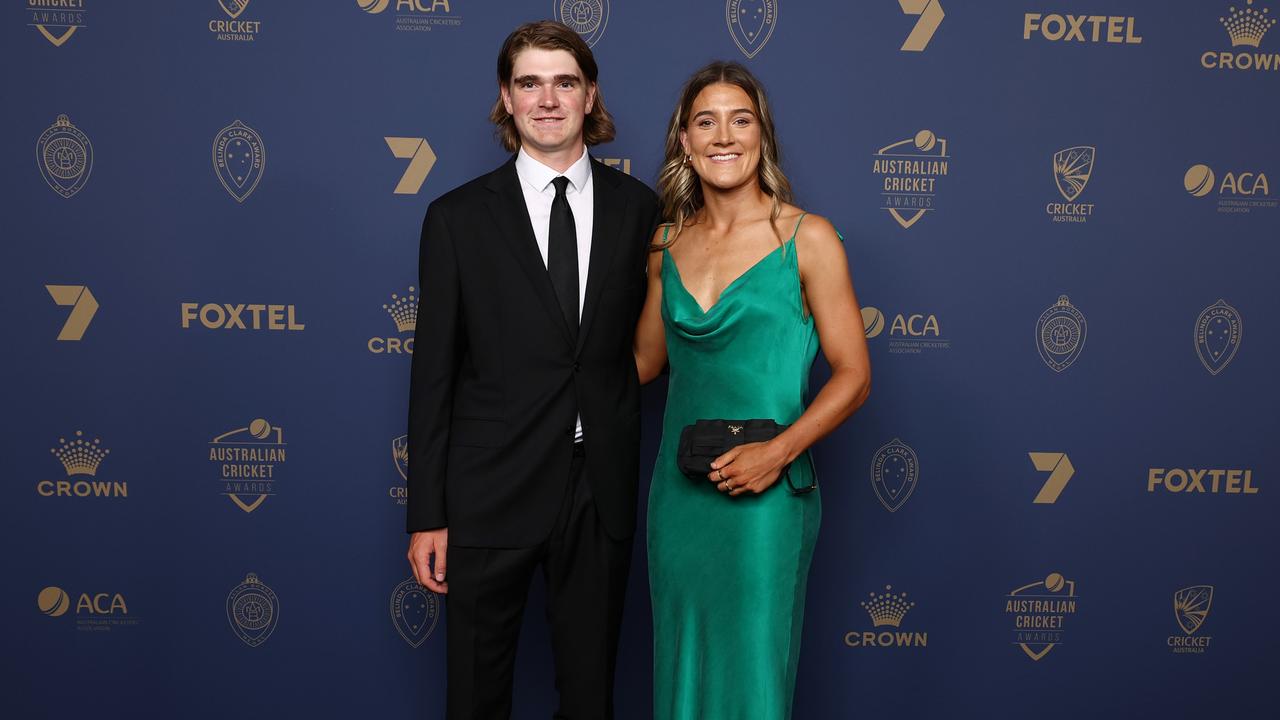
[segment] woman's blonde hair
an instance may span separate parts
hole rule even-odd
[[[668,246],[675,241],[686,224],[704,204],[701,182],[686,158],[680,138],[681,131],[686,130],[693,102],[704,88],[717,83],[727,83],[741,88],[752,101],[761,129],[761,151],[757,174],[760,187],[772,200],[770,221],[782,243],[776,224],[782,204],[792,202],[791,184],[781,169],[774,124],[762,84],[743,66],[735,62],[715,61],[695,72],[684,85],[679,101],[671,117],[667,133],[664,162],[659,174],[658,187],[664,220],[673,224],[674,230],[663,246]]]

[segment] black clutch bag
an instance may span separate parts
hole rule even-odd
[[[697,420],[694,424],[684,427],[681,433],[676,457],[679,468],[687,477],[704,481],[712,471],[710,466],[712,461],[734,447],[749,443],[769,441],[787,429],[787,425],[781,425],[770,419],[734,420],[715,419],[711,420]],[[809,459],[812,481],[809,485],[797,488],[790,476],[790,464],[783,469],[783,475],[791,494],[805,494],[817,488],[816,472],[810,456],[807,451],[804,456]]]

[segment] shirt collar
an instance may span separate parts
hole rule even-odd
[[[591,170],[589,156],[584,145],[582,156],[563,173],[558,173],[553,169],[530,156],[522,146],[518,152],[515,163],[518,176],[535,190],[540,193],[545,191],[553,179],[562,175],[568,178],[575,192],[582,193],[586,183],[590,176]]]

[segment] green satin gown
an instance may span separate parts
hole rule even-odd
[[[662,311],[670,370],[662,440],[651,485],[647,523],[650,584],[654,624],[654,717],[658,720],[764,720],[790,718],[800,644],[807,576],[820,522],[821,508],[819,493],[791,494],[783,478],[760,495],[727,496],[706,479],[692,480],[678,469],[675,456],[681,429],[699,419],[771,419],[790,425],[804,412],[809,373],[819,345],[813,320],[803,309],[794,231],[792,237],[742,274],[724,290],[716,304],[704,312],[684,286],[673,258],[664,250],[662,262]],[[791,467],[792,483],[801,488],[812,482],[812,465],[801,457]]]

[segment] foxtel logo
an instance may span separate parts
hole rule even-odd
[[[196,320],[207,329],[218,329],[300,331],[305,329],[305,324],[296,321],[296,309],[294,305],[205,303],[183,302],[181,306],[181,327],[188,330]]]
[[[1148,478],[1148,492],[1154,492],[1161,487],[1172,493],[1257,494],[1259,489],[1252,485],[1252,471],[1248,469],[1212,469],[1150,468]]]

